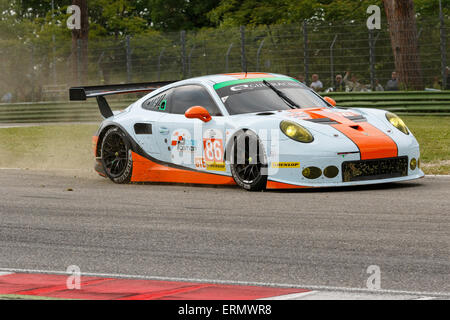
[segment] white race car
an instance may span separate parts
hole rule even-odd
[[[175,82],[116,85],[70,88],[70,100],[81,100],[96,97],[104,120],[93,140],[97,172],[117,183],[140,182],[161,182],[199,184],[236,184],[247,190],[342,186],[383,183],[416,179],[425,176],[419,166],[420,151],[418,142],[401,119],[392,113],[378,109],[345,109],[336,107],[333,99],[327,97],[323,98],[297,80],[283,75],[267,73],[238,73],[205,76]],[[150,92],[122,111],[112,111],[105,98],[107,94]]]

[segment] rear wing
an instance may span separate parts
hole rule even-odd
[[[104,118],[108,118],[114,115],[109,105],[104,96],[111,95],[144,92],[150,92],[159,89],[159,88],[175,82],[176,81],[163,81],[161,82],[133,83],[134,84],[119,84],[111,85],[95,86],[73,87],[69,89],[69,97],[70,101],[83,101],[89,98],[96,98],[100,112]]]

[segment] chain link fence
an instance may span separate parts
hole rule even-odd
[[[0,83],[0,98],[5,102],[67,100],[67,87],[74,85],[92,85],[134,82],[174,80],[210,74],[249,71],[259,71],[281,73],[298,78],[304,77],[306,83],[310,84],[312,74],[317,74],[325,89],[333,87],[336,75],[345,75],[347,71],[360,84],[359,90],[372,90],[377,83],[384,87],[395,67],[388,26],[383,20],[381,30],[368,30],[365,21],[327,25],[317,22],[305,22],[294,25],[285,25],[231,28],[206,29],[198,31],[162,32],[152,31],[145,35],[95,39],[89,40],[87,54],[87,67],[82,66],[85,59],[81,41],[73,44],[71,38],[64,41],[39,40],[28,43],[0,39],[1,70]],[[425,88],[445,89],[447,79],[446,66],[449,53],[450,18],[442,22],[436,18],[417,21],[420,60]]]

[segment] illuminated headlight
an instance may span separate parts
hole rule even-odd
[[[314,139],[311,133],[305,128],[294,122],[288,121],[282,121],[280,125],[280,128],[283,133],[290,138],[297,141],[305,143],[309,143],[313,141]]]
[[[387,120],[395,127],[399,130],[405,134],[409,135],[409,131],[402,119],[393,113],[389,112],[387,112],[386,115]]]

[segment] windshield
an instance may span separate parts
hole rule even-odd
[[[278,95],[276,91],[272,89],[262,81],[243,82],[239,83],[234,82],[228,86],[216,85],[216,91],[221,99],[230,115],[268,111],[285,110],[289,110],[297,106],[301,108],[326,107],[328,106],[323,100],[300,83],[290,80],[273,80],[267,79],[266,81],[276,89],[282,92],[288,98],[287,101]],[[296,106],[290,105],[289,100],[295,103]]]

